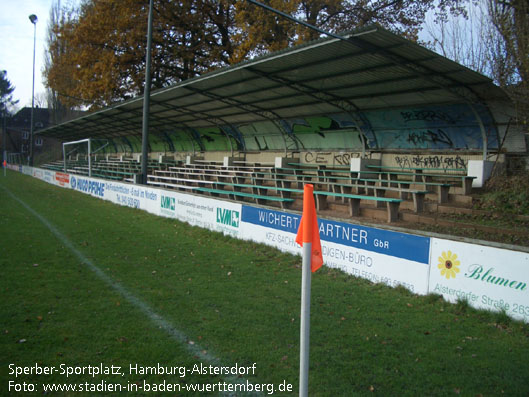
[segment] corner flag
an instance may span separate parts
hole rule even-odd
[[[300,346],[300,362],[299,397],[308,397],[309,350],[310,328],[310,302],[311,280],[311,271],[314,272],[322,266],[323,262],[320,238],[313,193],[313,184],[306,184],[304,187],[303,208],[303,212],[296,239],[296,242],[303,247],[302,254],[302,276],[301,299]]]
[[[315,272],[322,266],[323,262],[321,245],[317,218],[313,194],[313,184],[307,184],[304,186],[303,207],[303,212],[297,234],[296,241],[301,247],[306,243],[311,243],[311,271]]]

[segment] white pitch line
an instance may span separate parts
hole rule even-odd
[[[91,270],[103,281],[113,289],[122,295],[126,300],[137,308],[144,314],[157,326],[162,329],[174,339],[185,347],[188,352],[194,356],[207,363],[218,367],[223,366],[218,358],[209,353],[196,343],[190,343],[191,340],[181,331],[176,328],[168,321],[158,314],[146,303],[134,295],[118,282],[114,280],[105,273],[80,251],[75,247],[69,239],[50,222],[23,201],[14,195],[10,190],[3,186],[0,186],[3,189],[16,201],[48,228],[51,232]],[[225,380],[233,384],[246,384],[246,379],[233,376],[228,376]],[[244,393],[244,395],[264,395],[261,393],[252,392],[254,393]],[[232,395],[229,393],[222,393],[226,395]]]

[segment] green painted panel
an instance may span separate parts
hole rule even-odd
[[[229,151],[231,148],[230,143],[225,133],[216,127],[212,128],[204,128],[198,129],[198,133],[206,151]],[[236,143],[234,143],[234,148],[236,148]]]
[[[361,150],[363,146],[361,138],[359,133],[356,129],[350,128],[341,129],[339,125],[333,120],[327,117],[316,117],[312,118],[308,118],[296,121],[292,123],[292,129],[294,134],[301,144],[304,149],[317,150],[338,149]]]
[[[272,122],[258,122],[256,123],[248,124],[239,126],[239,130],[245,141],[246,149],[252,151],[275,150],[285,150],[285,144],[284,133]]]

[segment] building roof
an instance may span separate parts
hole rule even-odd
[[[285,120],[294,118],[341,113],[347,113],[361,116],[362,112],[396,107],[462,103],[486,105],[490,100],[508,100],[506,94],[488,78],[421,46],[374,25],[345,34],[346,41],[336,38],[321,39],[208,73],[151,93],[150,120],[150,133],[223,126],[233,126],[271,120]],[[41,135],[53,137],[66,141],[88,138],[109,138],[142,134],[143,97],[138,97],[56,126],[39,131]]]
[[[31,126],[31,107],[24,107],[17,112],[9,121],[9,127],[21,129],[25,129],[29,131]],[[36,129],[49,127],[50,123],[50,110],[47,108],[43,108],[35,107],[33,110],[34,125]]]

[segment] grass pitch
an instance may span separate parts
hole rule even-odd
[[[280,395],[298,394],[301,258],[285,254],[265,246],[237,240],[171,220],[105,202],[74,191],[58,188],[15,172],[8,172],[7,177],[0,176],[0,284],[1,346],[0,395],[9,395],[31,384],[42,395],[44,384],[82,384],[88,391],[53,392],[49,395],[116,395],[115,391],[88,389],[100,384],[119,384],[130,389],[125,395],[154,395],[144,385],[179,384],[186,387],[200,385],[203,389],[173,392],[166,395],[218,395],[221,385],[253,383],[262,395]],[[452,306],[435,295],[423,297],[372,283],[324,267],[312,276],[312,292],[309,391],[311,396],[400,395],[527,395],[529,391],[529,327],[499,314],[473,310],[463,303]],[[186,375],[141,373],[133,369],[158,366],[187,369]],[[221,368],[234,368],[247,368],[245,375],[220,374]],[[57,367],[54,374],[37,373],[39,369]],[[16,367],[32,373],[15,376]],[[108,373],[93,375],[95,366]],[[293,392],[279,391],[291,384]],[[68,370],[81,373],[65,376]],[[110,373],[119,366],[119,373]]]

